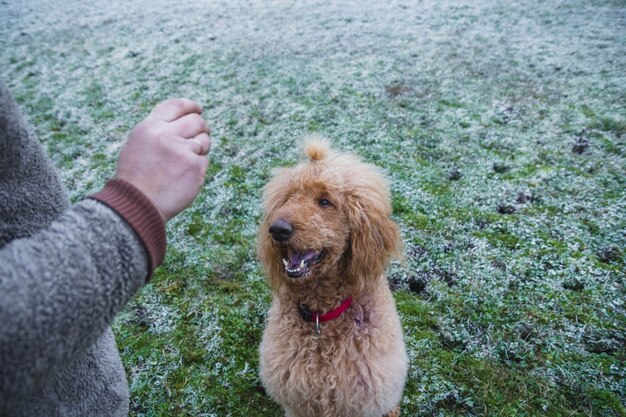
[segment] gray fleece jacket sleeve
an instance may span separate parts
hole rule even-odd
[[[112,321],[114,317],[145,282],[149,267],[148,256],[136,233],[115,211],[95,200],[85,200],[71,207],[48,227],[29,237],[12,240],[0,249],[0,374],[0,410],[28,395],[43,380],[71,362],[74,358],[97,339]]]
[[[110,180],[103,190],[86,200],[70,207],[55,170],[11,96],[4,82],[0,78],[0,417],[15,405],[29,401],[29,394],[44,386],[61,389],[72,390],[69,386],[55,387],[53,382],[62,373],[67,374],[77,358],[90,350],[108,328],[114,317],[145,282],[151,271],[162,261],[165,251],[165,229],[159,213],[147,198],[133,186],[119,179]],[[60,401],[68,400],[68,392],[56,391]],[[81,367],[100,363],[84,361]],[[72,393],[75,397],[84,394],[79,391]],[[101,382],[88,380],[85,385]],[[112,353],[98,351],[99,356]]]

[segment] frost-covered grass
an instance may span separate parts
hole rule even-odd
[[[403,232],[406,259],[391,266],[390,277],[405,330],[412,365],[403,402],[405,416],[626,416],[626,248],[626,4],[622,1],[395,1],[297,2],[228,1],[89,1],[0,1],[0,70],[59,168],[73,200],[97,190],[110,175],[125,134],[156,103],[169,96],[187,96],[202,103],[213,130],[211,166],[204,189],[192,207],[168,225],[170,247],[164,266],[116,320],[114,328],[130,380],[132,416],[279,416],[280,412],[259,386],[257,350],[270,297],[254,254],[255,230],[260,218],[259,197],[272,167],[296,162],[301,136],[314,131],[328,136],[342,149],[351,150],[383,168],[392,180],[394,215]]]

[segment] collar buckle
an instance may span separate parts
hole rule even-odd
[[[319,314],[315,314],[315,335],[318,336],[321,334],[319,316]]]
[[[316,336],[319,336],[321,334],[321,330],[320,323],[327,321],[332,320],[342,315],[350,306],[352,302],[352,297],[348,297],[335,309],[322,315],[319,314],[319,312],[314,312],[310,310],[308,306],[298,303],[298,310],[302,318],[306,322],[314,322],[314,331]]]

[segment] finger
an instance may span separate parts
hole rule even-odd
[[[211,146],[211,140],[208,134],[203,132],[196,136],[190,139],[191,140],[200,145],[198,149],[198,155],[205,155],[209,153]]]
[[[185,115],[192,113],[202,114],[202,108],[198,103],[186,98],[175,98],[173,99],[169,99],[157,105],[152,111],[150,115],[162,120],[169,122],[176,120]]]
[[[195,138],[175,138],[174,140],[180,143],[182,147],[186,148],[188,151],[193,153],[201,157],[203,150],[203,146],[201,142]]]
[[[191,138],[203,133],[209,133],[210,131],[208,124],[199,114],[194,113],[188,114],[170,123],[173,135],[185,138]]]
[[[202,182],[204,183],[204,179],[208,170],[209,164],[209,158],[200,158],[200,162],[199,160],[200,165]]]
[[[212,145],[211,139],[208,133],[203,132],[193,138],[202,144],[202,151],[201,155],[205,155],[209,153]]]
[[[191,138],[182,138],[176,139],[182,141],[183,145],[196,154],[201,156],[205,155],[209,152],[211,145],[211,140],[207,133],[202,133],[198,135]]]

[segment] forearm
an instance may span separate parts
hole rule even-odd
[[[26,395],[43,379],[68,363],[94,341],[111,322],[114,317],[145,282],[148,275],[149,258],[137,234],[116,212],[96,201],[86,200],[75,205],[47,228],[29,238],[14,240],[0,249],[0,362],[0,408],[10,398]]]

